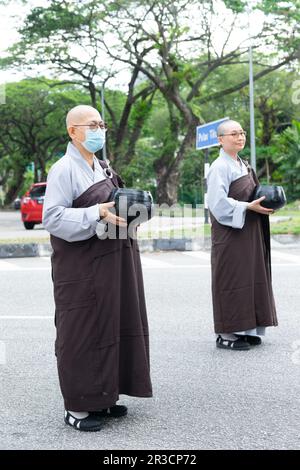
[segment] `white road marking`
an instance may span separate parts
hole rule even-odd
[[[0,315],[0,320],[3,319],[54,319],[54,314],[53,316],[37,315]]]
[[[177,254],[183,255],[185,259],[189,258],[195,261],[200,260],[204,262],[203,264],[196,263],[194,264],[188,264],[176,263],[176,260],[172,259],[168,261],[164,261],[142,254],[141,257],[142,266],[144,270],[161,269],[187,269],[210,268],[210,252],[200,251],[191,251],[189,252],[178,252]],[[36,266],[37,258],[32,258],[32,264],[29,265],[20,258],[16,258],[7,260],[0,260],[0,272],[34,272],[45,271],[50,273],[51,268],[50,257],[39,257],[38,259],[42,259],[40,266]],[[272,262],[272,267],[295,267],[300,266],[300,256],[275,250],[272,250],[271,255],[272,261],[275,260],[275,262]],[[181,257],[177,257],[178,262]]]
[[[288,263],[274,263],[272,262],[271,266],[274,267],[299,267],[300,265],[300,263],[292,263],[294,264]]]
[[[142,268],[145,269],[167,269],[171,270],[176,269],[180,269],[187,268],[185,269],[204,268],[209,268],[211,267],[210,264],[195,264],[191,265],[185,264],[177,264],[171,265],[171,264],[168,266],[158,266],[152,265],[154,266],[147,266]]]
[[[142,256],[141,257],[142,266],[146,268],[160,268],[164,267],[169,268],[174,266],[171,263],[162,261],[155,259]]]
[[[272,259],[276,258],[277,260],[282,259],[286,261],[288,261],[294,264],[299,264],[300,262],[300,256],[295,254],[291,254],[282,252],[280,251],[274,250],[272,251],[271,252],[271,259]]]
[[[196,259],[200,259],[208,261],[210,261],[210,252],[198,251],[183,251],[182,253],[183,255],[191,257]]]
[[[294,265],[300,265],[300,256],[298,255],[291,254],[282,252],[277,250],[272,250],[271,253],[271,259],[276,259],[276,261],[282,260],[287,261]],[[188,252],[182,252],[183,255],[188,256],[192,258],[205,260],[210,261],[210,252],[192,251]],[[272,263],[272,266],[276,265],[280,265],[283,266],[287,264],[280,263],[274,264],[276,263]]]
[[[1,260],[0,263],[0,272],[10,271],[49,271],[50,269],[50,267],[36,268],[38,267],[25,267],[14,265],[6,266],[1,264]]]
[[[21,268],[9,262],[4,260],[0,260],[0,271],[7,271],[18,270]]]

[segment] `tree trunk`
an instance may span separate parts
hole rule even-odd
[[[174,158],[171,158],[172,152],[172,147],[165,148],[165,154],[160,159],[156,161],[154,166],[157,177],[157,201],[159,204],[166,203],[170,205],[177,203],[179,182],[180,177],[179,170],[181,163],[185,157],[186,151],[194,145],[196,124],[198,126],[198,119],[193,117],[189,125],[185,136]],[[176,133],[178,129],[171,134],[175,137]],[[175,142],[179,140],[177,138]]]
[[[91,100],[91,104],[96,110],[97,108],[97,91],[95,86],[93,82],[91,81],[89,81],[88,86]]]
[[[34,183],[40,182],[39,181],[38,165],[38,160],[35,160],[34,163]]]
[[[19,169],[17,174],[15,175],[14,182],[10,187],[5,196],[5,202],[4,200],[5,205],[7,205],[11,203],[15,198],[19,196],[19,193],[24,181],[24,168],[20,168],[22,169]]]
[[[158,181],[156,197],[156,201],[159,205],[164,203],[170,206],[177,203],[178,196],[179,174],[176,172],[172,172],[166,175],[168,176],[163,177]]]
[[[265,161],[266,169],[267,183],[270,184],[270,168],[268,158],[266,158]]]
[[[179,171],[174,168],[168,170],[167,166],[163,165],[157,174],[157,182],[156,203],[161,204],[165,203],[170,206],[176,203],[178,198],[179,176]]]
[[[42,182],[46,181],[46,160],[45,162],[46,149],[42,154],[37,157],[38,167],[38,172],[37,174],[38,178],[38,182]]]

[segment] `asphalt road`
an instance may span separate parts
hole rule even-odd
[[[38,239],[42,238],[49,237],[48,232],[46,232],[41,224],[36,225],[33,230],[26,230],[21,219],[21,215],[20,211],[0,211],[0,239],[5,239],[32,238]]]
[[[281,252],[273,250],[273,282],[280,326],[270,329],[262,345],[245,352],[216,350],[212,324],[209,254],[201,252],[169,253],[155,253],[142,256],[151,336],[151,361],[154,398],[143,399],[122,396],[120,401],[129,407],[128,417],[115,421],[107,421],[103,430],[97,433],[82,433],[66,426],[63,421],[63,406],[58,383],[54,351],[53,305],[49,258],[33,258],[0,260],[0,366],[1,390],[0,399],[0,449],[255,449],[299,449],[300,421],[300,342],[299,307],[300,249]]]

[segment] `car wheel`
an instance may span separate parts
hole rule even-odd
[[[32,230],[34,227],[35,223],[33,222],[24,222],[24,225],[25,229],[30,230]]]

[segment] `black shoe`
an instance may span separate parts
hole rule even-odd
[[[257,336],[250,335],[246,335],[246,341],[251,345],[260,345],[262,342],[261,338]]]
[[[126,406],[122,405],[115,405],[111,407],[100,411],[93,411],[89,413],[93,416],[98,417],[99,417],[103,418],[108,417],[116,418],[126,416],[128,411]]]
[[[65,411],[65,423],[73,427],[78,430],[88,432],[93,432],[101,430],[102,426],[103,426],[102,421],[98,418],[94,416],[90,415],[87,417],[82,419],[78,419],[74,417],[67,411]]]
[[[216,340],[216,345],[218,348],[234,350],[249,350],[250,348],[250,344],[242,337],[240,337],[236,340],[229,340],[223,339],[221,335],[219,335]]]

